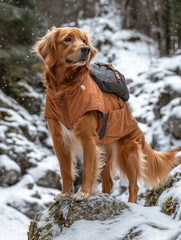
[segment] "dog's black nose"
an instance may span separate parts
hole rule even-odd
[[[90,47],[86,46],[85,46],[81,48],[81,52],[85,55],[88,55],[90,51]]]

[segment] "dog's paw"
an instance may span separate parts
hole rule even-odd
[[[87,193],[80,191],[81,192],[76,192],[78,193],[74,194],[73,199],[76,201],[83,201],[81,200],[87,201],[87,199],[91,197],[89,193]]]
[[[55,196],[54,199],[56,201],[61,201],[68,198],[72,197],[73,194],[68,192],[66,193],[61,193]]]

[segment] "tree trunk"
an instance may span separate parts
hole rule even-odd
[[[171,24],[171,9],[170,0],[164,0],[165,7],[163,15],[163,20],[164,26],[165,30],[164,28],[165,34],[164,34],[165,36],[165,55],[169,55],[170,54],[171,40],[170,26]]]

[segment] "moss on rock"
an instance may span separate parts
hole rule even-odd
[[[37,216],[35,218],[30,224],[28,235],[28,240],[40,240],[47,239],[45,240],[53,239],[59,235],[59,237],[64,227],[68,228],[76,221],[84,219],[90,221],[98,220],[103,221],[105,220],[121,214],[125,209],[128,209],[128,206],[124,203],[117,200],[111,197],[107,194],[100,194],[90,198],[86,202],[82,201],[78,202],[75,201],[71,198],[58,202],[53,203],[49,208],[49,209]],[[56,231],[54,228],[56,225]]]
[[[166,213],[167,215],[171,215],[175,213],[178,205],[178,202],[171,197],[169,197],[164,203],[162,207],[162,212]]]
[[[178,182],[180,178],[178,177],[180,176],[175,175],[174,177],[169,179],[167,183],[163,186],[160,187],[156,189],[150,189],[146,195],[145,198],[145,206],[157,206],[158,202],[158,200],[160,196],[166,189],[170,189],[174,184],[174,183]]]
[[[42,213],[38,213],[35,215],[35,219],[32,221],[30,223],[28,234],[28,240],[29,240],[33,239],[31,237],[32,235],[34,240],[39,240],[39,235],[40,237],[39,232],[39,228],[37,226],[38,221],[40,220],[41,214]]]
[[[122,240],[126,240],[139,239],[140,234],[141,236],[142,231],[138,230],[137,227],[133,227],[135,228],[132,228]]]

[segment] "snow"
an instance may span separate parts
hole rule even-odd
[[[13,161],[6,155],[1,155],[0,158],[0,167],[3,167],[1,166],[6,167],[4,168],[8,171],[9,170],[14,170],[18,172],[22,171],[21,170],[18,164]]]
[[[23,86],[24,88],[28,90],[28,91],[21,94],[21,96],[27,96],[32,97],[38,99],[42,96],[38,93],[36,92],[35,92],[33,88],[25,82],[19,82],[18,84],[19,86]]]
[[[20,105],[17,102],[17,101],[10,97],[9,97],[2,92],[2,90],[0,90],[0,99],[3,103],[4,99],[6,99],[6,103],[9,107],[13,109],[13,110],[6,108],[0,108],[0,111],[3,111],[3,109],[8,110],[6,111],[10,110],[10,112],[8,113],[16,114],[16,113],[20,115],[19,117],[18,115],[18,119],[22,119],[21,120],[22,123],[24,118],[24,123],[25,123],[27,119],[27,121],[31,121],[37,118],[35,117],[37,116],[34,116],[30,115],[28,111]],[[15,121],[16,121],[16,117],[15,119],[12,120]],[[12,112],[14,109],[15,113]],[[4,123],[6,123],[5,121]]]
[[[163,107],[162,106],[161,113],[165,116],[162,118],[162,122],[167,121],[167,120],[171,114],[170,114],[171,112],[177,116],[178,115],[179,117],[180,113],[180,107],[179,105],[181,104],[181,100],[180,98],[176,98],[172,100],[167,105]],[[176,108],[178,111],[173,110]]]
[[[166,191],[163,192],[159,198],[158,205],[161,206],[163,205],[165,201],[169,198],[171,198],[178,203],[179,203],[179,205],[175,214],[171,216],[173,217],[172,218],[178,221],[180,221],[181,217],[181,206],[180,208],[181,202],[181,176],[177,173],[180,173],[181,171],[181,164],[171,171],[171,176],[173,176],[177,174],[177,178],[180,180],[178,182],[174,183],[174,185]],[[179,152],[178,157],[180,156],[181,158],[181,152]]]
[[[159,211],[159,207],[144,207],[134,204],[128,204],[130,210],[127,210],[119,216],[109,220],[103,221],[97,221],[89,222],[91,221],[81,220],[76,222],[69,228],[64,228],[61,236],[65,240],[74,240],[83,239],[90,240],[94,239],[105,240],[116,240],[121,239],[127,235],[130,231],[130,229],[133,229],[133,232],[140,232],[139,240],[167,240],[176,239],[175,237],[179,235],[181,226],[181,222],[172,220],[172,219]],[[60,237],[55,238],[55,240],[59,240]]]
[[[181,95],[181,77],[179,76],[169,76],[164,79],[165,83],[166,86],[170,86],[171,88],[177,92],[179,92]]]
[[[68,212],[69,209],[67,205],[66,208],[65,206],[62,210],[64,220],[67,216]]]
[[[1,108],[0,109],[2,112],[6,112],[8,116],[9,117],[5,117],[5,120],[9,122],[8,124],[15,127],[19,125],[16,124],[19,124],[23,126],[28,124],[28,122],[22,117],[17,113],[14,111],[10,109],[4,108],[3,107]]]
[[[28,218],[23,214],[13,208],[9,207],[5,205],[0,205],[0,235],[1,239],[6,239],[11,240],[15,239],[19,240],[23,240],[27,239],[27,230],[29,225],[30,219]]]
[[[44,160],[42,162],[38,163],[37,167],[31,168],[28,170],[28,173],[34,178],[35,182],[39,179],[45,175],[45,172],[49,171],[53,170],[51,171],[56,171],[58,173],[60,172],[59,167],[58,160],[56,156],[50,156],[46,158],[44,158]]]
[[[174,107],[171,111],[170,115],[174,116],[172,115],[179,117],[177,118],[181,118],[181,106],[178,106]]]
[[[147,141],[150,145],[155,136],[158,140],[159,144],[159,150],[163,152],[174,146],[181,146],[181,140],[173,139],[170,135],[165,136],[162,127],[163,122],[167,121],[170,115],[175,115],[181,119],[181,97],[174,98],[167,105],[162,107],[160,111],[163,116],[161,120],[155,119],[154,108],[157,103],[159,97],[159,93],[168,87],[180,94],[181,92],[181,78],[175,73],[179,67],[181,62],[181,54],[170,58],[157,58],[157,49],[152,41],[143,35],[133,31],[127,30],[120,30],[120,25],[121,19],[110,9],[111,14],[93,19],[79,20],[79,27],[90,32],[93,42],[109,40],[113,45],[105,44],[101,46],[101,50],[94,61],[111,62],[128,80],[132,80],[127,87],[134,90],[130,97],[129,104],[134,116],[139,119],[139,125],[145,135]],[[17,133],[7,133],[8,127],[28,126],[31,135],[36,137],[37,131],[48,132],[45,121],[39,118],[40,116],[30,114],[13,99],[7,96],[0,90],[0,101],[6,99],[6,102],[9,107],[0,107],[0,111],[7,113],[5,121],[0,121],[0,139],[6,139],[6,144],[0,142],[0,146],[6,153],[10,148],[9,144],[16,144],[16,151],[27,156],[32,165],[18,183],[8,188],[0,188],[0,239],[21,240],[27,239],[28,226],[31,219],[25,216],[27,206],[25,203],[36,204],[44,209],[53,201],[53,196],[59,193],[60,190],[56,189],[41,187],[36,184],[37,180],[42,177],[47,170],[59,172],[58,162],[54,154],[48,147],[52,147],[52,141],[50,136],[44,140],[46,147],[41,145],[37,139],[34,143],[22,135],[21,130]],[[139,182],[139,188],[138,205],[133,204],[129,204],[129,210],[125,211],[122,215],[103,222],[99,221],[90,222],[83,220],[75,222],[70,229],[63,228],[62,239],[72,240],[81,239],[117,240],[122,238],[134,228],[133,232],[141,231],[140,240],[170,240],[181,239],[181,223],[178,218],[181,210],[178,213],[176,218],[171,217],[161,213],[161,205],[171,196],[176,199],[181,203],[181,182],[176,183],[169,191],[163,193],[159,198],[158,207],[144,207],[144,198],[141,196],[146,194],[147,189],[142,182]],[[118,199],[127,202],[128,198],[128,183],[115,179],[113,191],[112,195]],[[6,155],[1,155],[0,166],[4,165],[9,168],[20,169],[20,167]],[[28,89],[28,95],[37,99],[44,97],[41,93],[36,92],[24,81],[19,85]],[[172,171],[172,176],[176,173],[181,173],[181,167],[179,166]],[[102,31],[107,24],[112,30]],[[134,37],[141,39],[135,42],[129,40]],[[158,81],[151,81],[152,74]],[[54,231],[59,231],[55,224]],[[67,215],[66,208],[64,214]],[[98,189],[101,190],[101,184]],[[85,86],[81,86],[83,90]],[[60,239],[58,236],[56,240]]]

